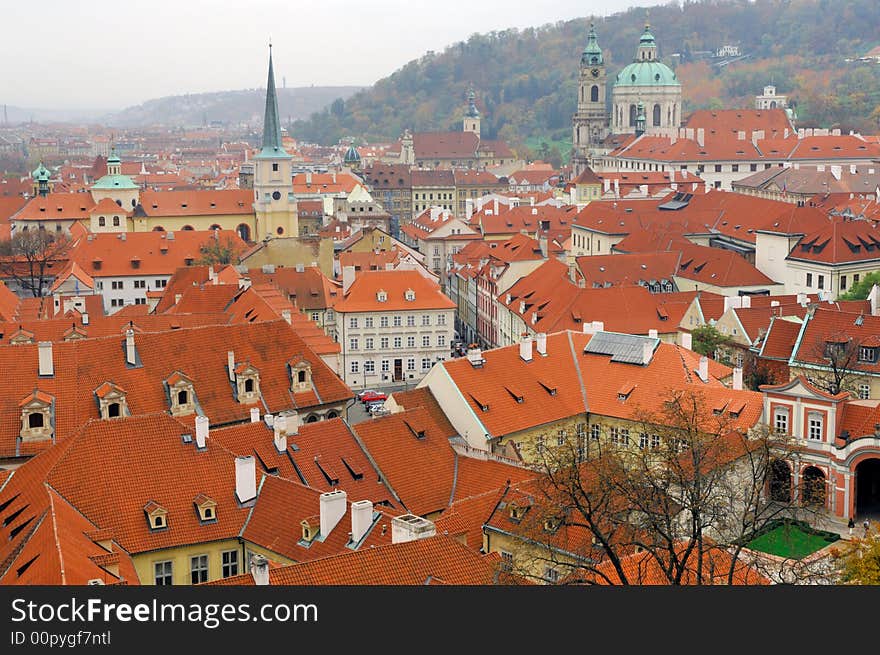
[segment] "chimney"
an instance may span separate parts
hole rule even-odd
[[[520,356],[524,362],[530,362],[533,357],[533,347],[532,338],[526,333],[521,334],[520,349]]]
[[[704,355],[700,357],[699,364],[699,370],[698,372],[700,377],[703,382],[707,382],[709,380],[708,367],[708,357]]]
[[[250,423],[260,422],[260,409],[255,407],[250,409]]]
[[[311,185],[312,181],[312,172],[307,170],[306,175],[306,183],[307,185]]]
[[[368,532],[373,522],[373,505],[371,501],[367,500],[362,500],[351,503],[351,541],[356,545]]]
[[[649,329],[648,337],[652,338],[658,338],[658,330],[656,329]]]
[[[283,309],[281,312],[281,316],[288,324],[292,324],[292,320],[291,311],[288,309]]]
[[[227,351],[227,362],[228,376],[230,381],[235,381],[235,371],[234,373],[235,365],[235,358],[234,351]]]
[[[286,417],[284,415],[280,415],[275,418],[273,426],[274,436],[274,442],[276,450],[280,453],[284,453],[287,449]]]
[[[493,202],[493,206],[494,214],[498,216],[499,206],[498,200],[496,197]]]
[[[217,284],[217,276],[214,269],[213,265],[209,265],[208,271],[209,279],[213,284]]]
[[[735,367],[733,370],[733,389],[740,391],[743,389],[743,371],[742,367]]]
[[[298,435],[302,422],[300,415],[296,412],[291,414],[285,415],[285,430],[287,435]]]
[[[319,519],[320,527],[320,533],[323,539],[327,537],[346,513],[347,495],[345,491],[338,489],[330,492],[320,494],[320,515]]]
[[[473,200],[472,198],[467,198],[465,202],[466,207],[465,210],[465,216],[466,220],[469,220],[473,214],[474,211]]]
[[[642,360],[645,365],[649,364],[652,358],[654,348],[652,343],[645,341],[643,344],[643,349]]]
[[[876,316],[880,315],[880,286],[874,284],[871,290],[868,295],[868,299],[870,303],[871,315]]]
[[[681,332],[681,346],[686,349],[692,350],[692,337],[691,333],[687,332]]]
[[[751,297],[749,296],[742,296],[742,308],[750,308],[751,306]]]
[[[304,264],[304,263],[300,262],[296,263],[295,268],[296,272],[301,273],[305,272],[304,271]]]
[[[771,307],[776,307],[780,305],[780,302],[776,300],[772,300],[770,304]]]
[[[806,293],[800,292],[797,295],[797,302],[802,306],[806,306],[808,303],[808,296]]]
[[[179,303],[182,297],[182,294],[178,293],[177,292],[174,296],[174,303],[175,305]]]
[[[137,362],[137,357],[134,338],[134,331],[130,328],[126,330],[125,348],[126,352],[126,364],[130,366],[135,366]]]
[[[537,334],[535,338],[536,344],[536,349],[538,353],[543,356],[547,355],[547,334],[542,332]]]
[[[406,514],[392,519],[392,544],[403,543],[434,536],[437,532],[433,522],[424,518],[410,514]]]
[[[602,321],[592,321],[592,327],[594,332],[600,332],[604,331],[604,322]]]
[[[355,279],[355,270],[354,266],[342,266],[343,288],[343,294],[347,293],[350,287]]]
[[[206,448],[206,442],[209,432],[209,418],[205,416],[197,416],[195,420],[196,434],[196,443],[197,449],[202,450]]]
[[[476,368],[481,367],[484,362],[482,356],[481,349],[472,344],[472,347],[469,347],[467,351],[467,358],[471,365]]]
[[[254,579],[255,585],[262,586],[266,586],[270,584],[269,579],[269,569],[268,560],[263,555],[253,554],[251,560],[250,567],[251,573]]]
[[[39,342],[38,347],[38,364],[39,376],[45,376],[49,377],[54,376],[53,349],[52,342]]]
[[[256,498],[256,462],[254,456],[244,456],[235,458],[235,490],[237,499],[239,503],[244,504]]]
[[[697,128],[696,133],[696,138],[698,145],[702,148],[705,144],[704,132],[704,128]]]
[[[89,325],[89,315],[87,312],[83,312],[81,316],[81,321],[83,326]]]
[[[238,289],[245,289],[250,288],[251,284],[251,278],[243,276],[238,278],[237,283],[238,281]]]

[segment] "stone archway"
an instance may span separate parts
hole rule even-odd
[[[814,466],[808,466],[803,470],[801,478],[801,500],[804,505],[821,507],[825,505],[826,493],[826,479],[825,475],[821,470]]]
[[[863,459],[855,468],[855,516],[880,516],[880,458]]]
[[[771,500],[784,503],[791,503],[791,471],[789,466],[786,462],[779,460],[774,460],[771,465],[771,469],[769,479],[769,490]]]

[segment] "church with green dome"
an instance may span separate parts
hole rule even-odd
[[[644,130],[650,131],[657,128],[678,128],[681,122],[682,93],[681,84],[674,71],[658,60],[656,40],[647,24],[639,42],[634,61],[623,68],[614,79],[612,87],[612,106],[611,129],[615,134],[643,132],[639,118],[641,102],[644,112]]]
[[[681,122],[682,92],[680,83],[674,71],[659,60],[657,44],[648,24],[641,35],[634,60],[626,66],[611,80],[611,115],[609,120],[606,103],[607,78],[604,55],[599,45],[595,26],[591,24],[587,44],[581,56],[578,87],[577,111],[573,117],[573,176],[577,176],[587,168],[592,153],[601,148],[608,134],[633,134],[677,128]]]

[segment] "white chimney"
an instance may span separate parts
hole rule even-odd
[[[179,303],[182,297],[182,294],[178,293],[177,292],[174,296],[174,303],[175,305]]]
[[[320,533],[323,538],[327,537],[346,513],[347,499],[347,495],[345,491],[338,489],[333,491],[320,494]]]
[[[643,351],[642,360],[645,365],[649,364],[652,358],[653,352],[653,344],[649,342],[643,342]]]
[[[134,337],[134,331],[130,328],[126,330],[126,361],[127,365],[134,366],[136,365],[137,361],[136,351]]]
[[[474,209],[473,204],[473,199],[468,197],[465,201],[466,208],[465,213],[466,211],[466,219],[470,219],[473,214]]]
[[[733,370],[733,389],[740,391],[743,389],[743,371],[742,367],[735,367]]]
[[[392,519],[392,544],[403,543],[434,536],[437,532],[434,523],[427,519],[411,514],[406,514]]]
[[[235,358],[234,351],[227,351],[227,361],[228,376],[230,381],[235,381],[235,371],[234,373],[235,365]]]
[[[652,338],[658,338],[658,330],[656,329],[649,329],[648,337]]]
[[[83,312],[85,313],[82,313],[81,318],[82,325],[89,325],[89,315],[87,312]]]
[[[806,306],[808,303],[808,296],[806,293],[800,292],[797,295],[797,302],[802,306]]]
[[[532,338],[526,332],[521,336],[520,347],[520,357],[526,362],[530,362],[533,357],[533,347]]]
[[[750,308],[751,306],[751,297],[749,296],[742,296],[742,308]]]
[[[292,324],[292,320],[291,311],[288,309],[283,309],[281,312],[281,316],[288,324]]]
[[[295,269],[297,273],[303,273],[304,271],[304,263],[300,262],[299,262],[295,265]]]
[[[537,353],[545,357],[547,353],[547,334],[542,332],[537,334],[535,338]]]
[[[771,307],[776,307],[780,305],[780,302],[776,300],[772,300],[770,304]]]
[[[480,367],[483,363],[482,352],[480,348],[476,347],[472,347],[467,349],[467,358],[471,365],[475,367]]]
[[[498,199],[496,197],[493,202],[493,207],[494,215],[498,215],[499,207]]]
[[[287,448],[286,418],[284,415],[280,415],[275,418],[273,426],[274,436],[274,442],[276,450],[280,453],[286,452]]]
[[[255,407],[250,409],[250,423],[260,422],[260,409]]]
[[[208,269],[209,280],[214,284],[217,284],[217,276],[214,269],[213,265],[210,265]]]
[[[209,418],[205,416],[197,416],[195,420],[196,434],[196,442],[197,448],[201,450],[206,448],[206,442],[209,432]]]
[[[342,266],[343,290],[343,294],[347,293],[350,287],[355,279],[355,266]]]
[[[602,321],[593,321],[592,323],[592,327],[594,332],[599,332],[604,331],[604,322]]]
[[[699,366],[699,375],[702,381],[706,383],[709,379],[708,368],[708,357],[704,355],[700,357]]]
[[[687,332],[683,332],[681,335],[681,346],[686,349],[692,350],[692,337],[691,333]]]
[[[300,415],[296,412],[285,416],[285,430],[287,435],[298,435],[302,422]]]
[[[38,349],[38,368],[40,376],[53,376],[54,374],[53,351],[52,342],[39,342]]]
[[[357,544],[368,532],[373,522],[373,505],[371,501],[367,500],[362,500],[351,503],[351,530],[352,534],[351,539],[353,543]]]
[[[255,584],[259,586],[266,586],[270,584],[269,579],[269,569],[268,560],[262,555],[254,554],[251,559],[250,568]]]
[[[876,316],[880,315],[880,286],[874,284],[871,290],[868,295],[868,299],[870,303],[871,313],[872,316]]]
[[[254,456],[241,456],[235,458],[235,475],[236,495],[239,502],[243,504],[253,500],[256,496],[256,462]]]
[[[700,147],[704,147],[705,141],[704,128],[697,128],[696,133],[696,138],[697,142]]]

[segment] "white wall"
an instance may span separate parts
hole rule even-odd
[[[164,284],[170,279],[170,275],[145,275],[138,276],[94,277],[96,287],[95,292],[103,295],[104,309],[108,314],[116,313],[122,306],[133,304],[146,304],[146,291],[161,291],[165,288]],[[136,283],[144,282],[144,288],[135,287]],[[113,289],[115,281],[121,288]],[[136,303],[136,299],[143,299],[141,303]]]

